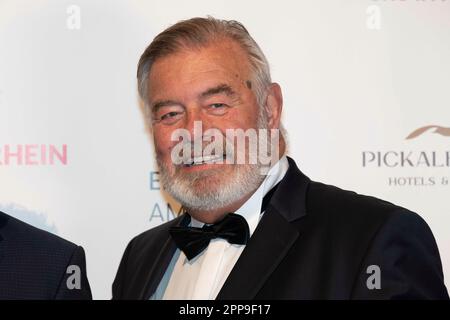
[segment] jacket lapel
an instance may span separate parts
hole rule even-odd
[[[269,277],[284,257],[300,235],[296,228],[292,226],[290,222],[297,220],[306,215],[306,208],[305,203],[306,193],[310,180],[300,172],[293,160],[288,157],[289,169],[272,197],[268,207],[258,226],[216,298],[221,300],[234,299],[253,299]]]
[[[253,299],[264,283],[280,262],[299,235],[297,231],[286,222],[282,216],[277,213],[274,209],[268,209],[265,213],[253,235],[234,267],[217,297],[217,299]]]
[[[144,279],[143,283],[146,285],[143,286],[138,298],[147,300],[153,295],[157,288],[168,267],[173,256],[177,248],[175,243],[169,233],[167,231],[167,237],[156,256],[152,255],[147,259],[148,267],[143,269],[146,272],[138,279]],[[189,220],[184,213],[183,215],[175,219],[171,225],[185,225],[189,223]],[[146,271],[151,270],[148,272]]]
[[[149,269],[150,271],[145,276],[144,283],[147,284],[143,287],[138,299],[144,300],[148,300],[156,290],[165,272],[168,267],[173,256],[176,250],[175,244],[169,236],[161,248],[161,250],[157,256],[152,262],[152,264]]]

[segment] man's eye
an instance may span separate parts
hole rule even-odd
[[[160,120],[163,120],[172,118],[178,115],[180,113],[178,112],[172,111],[174,112],[169,112],[161,116]]]
[[[226,114],[228,110],[228,105],[224,103],[212,103],[214,104],[209,104],[207,108],[208,112],[213,115],[220,116]]]
[[[216,109],[221,108],[226,106],[225,104],[221,103],[217,103],[209,105],[214,109]]]
[[[223,103],[215,103],[208,105],[208,107],[211,111],[216,112],[225,112],[227,110],[228,106],[227,104]]]
[[[161,112],[162,115],[155,114],[155,121],[163,124],[170,125],[175,123],[182,118],[184,112],[182,110],[178,110],[178,111]]]

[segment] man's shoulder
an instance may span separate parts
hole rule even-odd
[[[374,231],[390,221],[408,221],[411,223],[424,223],[423,219],[416,213],[408,209],[385,200],[372,196],[356,193],[358,192],[342,189],[336,186],[314,181],[311,181],[307,192],[306,201],[307,215],[314,219],[321,221],[328,221],[330,227],[341,229],[355,230],[358,229],[363,230],[374,229]]]
[[[0,287],[5,289],[0,291],[0,299],[63,299],[68,298],[83,299],[92,297],[85,273],[85,267],[84,252],[82,248],[54,234],[40,229],[6,214],[0,211]],[[63,286],[68,278],[67,267],[71,264],[75,265],[82,269],[82,290],[70,291]]]
[[[316,210],[325,208],[330,209],[336,209],[343,210],[341,209],[359,210],[363,209],[369,212],[375,211],[379,212],[381,211],[387,213],[402,210],[407,210],[407,209],[383,199],[368,195],[361,194],[351,190],[347,190],[336,186],[315,181],[311,181],[309,187],[307,195],[307,205],[310,210]]]
[[[315,239],[321,239],[326,242],[333,243],[334,247],[353,256],[362,256],[368,248],[376,249],[389,248],[391,242],[408,243],[412,246],[419,246],[426,247],[438,257],[438,252],[432,232],[427,223],[418,213],[385,200],[371,196],[360,194],[353,191],[345,190],[335,186],[311,181],[309,185],[306,197],[306,224],[299,222],[294,224],[306,234],[310,235]]]
[[[20,246],[21,252],[29,251],[31,253],[42,253],[43,251],[62,252],[66,251],[73,252],[78,246],[73,243],[45,230],[40,229],[29,224],[4,213],[0,211],[0,233],[2,236],[3,240],[8,241],[9,245],[14,246]]]
[[[304,212],[310,221],[314,221],[319,222],[321,226],[325,226],[327,221],[330,222],[330,227],[341,227],[342,224],[363,228],[366,226],[373,227],[388,220],[394,216],[418,216],[415,213],[405,208],[385,200],[372,196],[361,194],[354,191],[348,190],[329,184],[312,180],[300,171],[293,159],[289,158],[289,170],[286,175],[285,179],[284,190],[289,196],[284,195],[278,198],[281,208],[287,210],[298,207],[300,212]],[[292,213],[288,213],[291,222],[293,217],[303,217],[303,214]],[[287,205],[282,204],[287,201],[291,203]]]

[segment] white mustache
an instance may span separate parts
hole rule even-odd
[[[209,142],[206,142],[202,140],[181,142],[182,143],[181,147],[182,151],[180,155],[181,159],[182,165],[192,165],[204,163],[224,163],[227,158],[233,158],[234,154],[232,144],[223,136],[223,141],[217,140]]]

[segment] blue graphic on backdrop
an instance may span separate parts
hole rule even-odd
[[[31,225],[38,228],[52,233],[57,235],[57,229],[54,224],[47,221],[47,215],[44,213],[30,210],[22,206],[13,203],[3,204],[0,203],[0,211],[1,211],[15,218]]]

